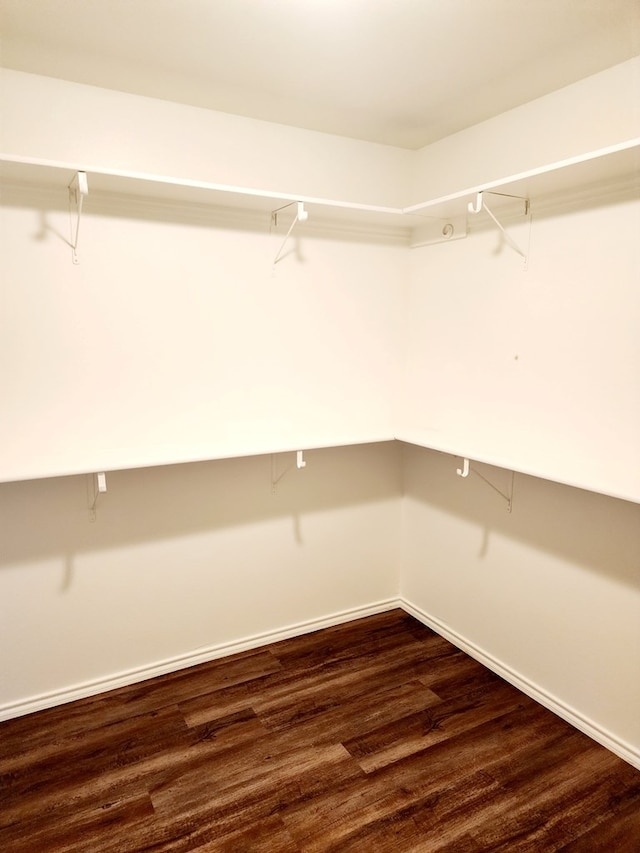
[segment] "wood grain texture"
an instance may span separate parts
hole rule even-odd
[[[541,851],[631,853],[640,852],[640,773],[537,704],[399,609],[278,643],[0,724],[1,817],[0,848],[5,853],[220,853],[432,853],[480,853],[486,851]]]

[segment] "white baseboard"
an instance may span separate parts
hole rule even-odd
[[[524,676],[452,629],[447,625],[401,597],[398,601],[398,606],[460,649],[530,697],[633,766],[640,770],[640,750],[619,738]]]
[[[290,638],[401,607],[400,599],[392,598],[335,613],[319,618],[298,623],[276,630],[250,636],[234,641],[196,650],[190,653],[115,674],[107,677],[86,682],[0,706],[0,721],[6,720],[102,693],[186,668]]]

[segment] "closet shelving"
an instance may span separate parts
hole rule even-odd
[[[602,467],[595,475],[589,469],[590,460],[582,460],[586,464],[581,465],[561,459],[553,459],[533,464],[524,460],[514,447],[497,447],[494,441],[491,447],[480,439],[471,442],[468,436],[458,438],[455,432],[437,429],[407,427],[396,430],[395,438],[404,443],[443,453],[461,459],[469,459],[475,462],[593,492],[640,504],[640,458],[628,460],[628,464],[636,479],[636,488],[620,488],[618,479]],[[452,477],[456,466],[452,464]]]
[[[619,181],[626,178],[637,183],[640,176],[640,137],[629,141],[541,166],[537,168],[470,187],[465,187],[450,194],[419,202],[403,208],[404,214],[421,214],[447,218],[459,214],[478,192],[491,192],[504,194],[504,201],[492,200],[496,207],[513,205],[508,196],[523,197],[533,199],[574,193],[578,190]]]
[[[37,460],[14,468],[7,467],[0,470],[0,483],[4,483],[115,471],[254,456],[267,456],[275,454],[291,454],[334,447],[344,447],[396,440],[391,429],[387,432],[361,429],[350,432],[342,431],[319,433],[306,432],[297,434],[294,439],[265,437],[263,441],[249,440],[217,440],[208,446],[198,443],[190,444],[177,452],[175,446],[165,447],[156,444],[146,447],[142,453],[139,448],[101,448],[69,460],[52,459],[45,464]]]
[[[0,154],[0,180],[6,183],[29,184],[41,187],[67,188],[79,170],[87,173],[91,192],[143,197],[151,201],[169,201],[269,213],[287,202],[303,201],[311,223],[316,219],[342,221],[362,225],[393,227],[410,231],[429,218],[445,222],[466,212],[467,205],[480,191],[531,198],[571,192],[581,187],[615,181],[627,177],[637,179],[640,169],[640,138],[508,176],[457,190],[453,193],[402,207],[394,207],[260,190],[256,188],[227,185],[172,176],[111,169],[83,164],[74,164],[45,161]]]
[[[640,192],[640,138],[634,140],[555,163],[498,181],[490,182],[414,205],[404,211],[433,213],[443,217],[454,217],[474,199],[475,194],[481,192],[502,194],[489,196],[492,207],[507,216],[523,210],[515,197],[532,199],[534,228],[536,210],[554,200],[596,197],[610,190]],[[470,441],[468,436],[457,436],[453,430],[421,428],[413,424],[403,424],[396,429],[396,439],[414,445],[493,466],[634,502],[640,502],[640,449],[636,459],[628,459],[628,470],[634,476],[623,478],[632,485],[620,488],[621,479],[603,466],[599,468],[590,459],[578,464],[575,460],[551,459],[533,464],[523,460],[515,439],[509,448],[487,436],[479,436],[476,441]]]
[[[332,220],[352,223],[361,227],[407,229],[411,225],[402,217],[402,208],[358,203],[262,190],[249,187],[235,186],[165,175],[109,169],[83,164],[78,165],[4,156],[0,155],[0,180],[8,184],[27,184],[35,187],[66,189],[80,170],[87,174],[90,194],[106,194],[142,198],[150,203],[165,202],[221,208],[265,214],[265,222],[269,223],[271,212],[289,203],[304,202],[310,222]]]
[[[66,192],[78,171],[87,172],[90,192],[117,194],[121,196],[143,197],[150,202],[174,202],[264,213],[268,224],[272,210],[290,202],[303,201],[311,223],[316,220],[340,222],[375,233],[381,229],[391,229],[410,244],[412,232],[426,223],[433,223],[434,241],[449,239],[442,227],[447,222],[467,215],[467,206],[479,192],[505,193],[504,203],[497,197],[496,209],[514,204],[507,195],[532,199],[535,208],[536,199],[573,193],[591,186],[625,182],[637,186],[640,173],[640,142],[638,138],[482,184],[461,188],[449,194],[403,207],[391,207],[265,191],[248,187],[231,186],[171,176],[122,171],[79,164],[51,162],[0,154],[0,182],[46,188],[56,187]],[[183,453],[164,454],[161,449],[143,459],[136,456],[114,454],[46,470],[39,466],[27,471],[0,471],[0,482],[196,461],[340,446],[396,439],[456,456],[639,502],[640,494],[621,494],[601,483],[582,481],[580,477],[562,477],[552,470],[529,470],[509,454],[488,455],[481,449],[459,444],[453,435],[447,436],[405,425],[394,430],[358,429],[347,435],[298,435],[278,441],[268,439],[260,446],[246,446],[240,441],[219,447],[188,449]]]

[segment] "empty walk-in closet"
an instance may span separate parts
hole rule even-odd
[[[299,3],[94,3],[2,0],[0,374],[0,718],[5,720],[361,617],[401,608],[636,768],[640,768],[640,29],[635,2],[572,3],[443,2]]]

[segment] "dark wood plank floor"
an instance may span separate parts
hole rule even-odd
[[[226,852],[235,853],[374,853],[522,851],[637,853],[640,849],[640,772],[581,734],[399,610],[283,642],[0,724],[1,795],[0,848],[5,853],[139,853]]]

